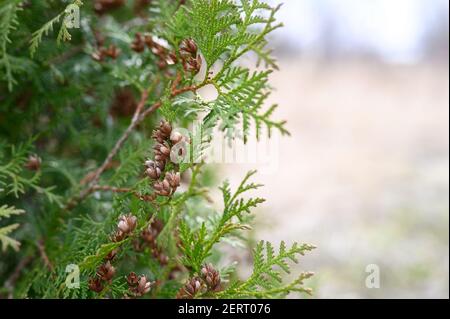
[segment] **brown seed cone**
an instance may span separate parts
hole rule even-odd
[[[201,271],[201,275],[209,290],[214,291],[216,291],[220,289],[221,280],[219,272],[215,269],[214,268],[212,264],[206,264],[202,267]]]
[[[136,227],[137,223],[137,218],[131,214],[127,214],[129,215],[123,215],[119,217],[119,221],[117,226],[119,231],[123,232],[124,234],[128,234],[132,232]]]
[[[119,251],[118,249],[113,249],[112,251],[108,253],[108,255],[104,258],[107,260],[112,261],[116,256]]]
[[[127,277],[127,282],[130,287],[133,287],[137,285],[138,281],[138,277],[135,272],[131,272]]]
[[[189,280],[179,291],[176,296],[177,299],[193,299],[197,293],[199,293],[202,289],[202,284],[201,280],[197,277],[194,277]]]
[[[159,127],[154,131],[152,137],[160,143],[162,143],[167,139],[169,138],[172,131],[172,128],[169,122],[162,120],[160,123]]]
[[[113,277],[115,273],[115,268],[111,265],[110,261],[105,262],[107,263],[101,265],[97,270],[97,276],[104,281],[110,281]]]
[[[172,143],[174,145],[184,140],[185,139],[184,136],[180,133],[176,131],[172,131],[170,138],[170,140]]]
[[[165,176],[165,180],[167,180],[169,184],[173,191],[174,192],[180,185],[180,173],[178,172],[167,172]]]
[[[30,155],[26,164],[25,163],[25,168],[26,168],[32,171],[37,171],[40,169],[42,160],[41,159],[39,156],[35,155]]]
[[[166,180],[162,180],[164,181],[156,181],[153,185],[154,190],[157,195],[164,196],[170,196],[172,190],[169,184]]]
[[[132,280],[132,284],[129,282],[129,290],[136,296],[142,296],[150,291],[151,287],[152,287],[153,283],[148,280],[146,276],[143,275],[138,277],[136,283],[135,280],[135,275],[136,274],[132,273],[133,274],[131,280]],[[128,277],[127,280],[128,282]]]
[[[168,143],[166,142],[162,142],[164,143],[159,143],[155,144],[153,148],[155,153],[155,158],[156,160],[156,155],[160,156],[164,159],[167,159],[170,155],[170,147]]]
[[[149,160],[148,159],[145,163],[145,165],[147,168],[145,172],[148,177],[155,180],[160,178],[162,170],[161,171],[160,165],[153,161]]]
[[[121,52],[119,48],[118,48],[113,44],[112,44],[106,49],[107,48],[103,48],[101,49],[105,56],[109,57],[113,59],[115,59],[119,56],[120,52]]]
[[[100,293],[103,289],[104,288],[100,278],[89,278],[88,285],[90,290],[91,290],[95,292]]]
[[[182,40],[179,46],[179,52],[182,59],[196,58],[198,49],[197,45],[193,39],[185,39],[183,40]]]
[[[143,52],[145,49],[145,43],[141,34],[140,33],[136,33],[135,36],[135,38],[131,45],[132,50],[139,53]]]
[[[193,74],[197,74],[200,71],[202,63],[202,60],[200,55],[199,55],[195,58],[189,58],[183,61],[183,66],[185,70],[185,71],[190,72]]]

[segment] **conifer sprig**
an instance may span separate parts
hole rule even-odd
[[[275,130],[288,135],[284,121],[275,119],[276,105],[265,105],[272,90],[269,84],[270,73],[277,69],[276,59],[271,55],[269,34],[282,25],[275,18],[278,8],[259,0],[241,0],[135,1],[133,7],[122,0],[94,0],[83,7],[81,28],[73,31],[66,24],[69,6],[82,7],[82,1],[65,1],[65,10],[59,2],[9,0],[0,4],[0,194],[0,239],[3,249],[0,261],[0,277],[8,277],[0,291],[17,298],[278,298],[293,292],[311,293],[305,285],[311,273],[302,273],[287,284],[283,277],[290,271],[289,264],[314,247],[306,244],[280,245],[277,253],[269,242],[259,242],[253,250],[253,273],[246,279],[239,279],[235,261],[230,261],[222,247],[229,245],[234,249],[253,248],[245,236],[252,229],[254,212],[266,199],[247,195],[263,186],[251,181],[256,171],[249,172],[235,189],[226,181],[221,187],[223,206],[215,206],[209,192],[216,182],[214,169],[199,161],[213,138],[212,130],[218,128],[243,137],[245,142],[253,132],[258,137]],[[69,288],[68,271],[78,265],[80,281],[76,289]],[[199,90],[208,86],[217,90],[217,98],[206,101]],[[254,70],[239,63],[244,56],[252,56],[258,68]],[[190,128],[193,120],[198,120],[195,132],[185,133],[177,128]],[[45,37],[59,28],[56,39],[46,41]],[[71,40],[67,48],[59,46],[59,42]],[[51,18],[39,27],[43,16]],[[24,137],[36,134],[37,138],[28,140]]]

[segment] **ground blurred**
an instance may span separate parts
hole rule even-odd
[[[330,63],[282,59],[280,72],[273,73],[272,83],[276,90],[271,99],[282,104],[278,113],[279,117],[288,119],[292,137],[279,139],[279,165],[276,172],[261,173],[256,179],[267,185],[258,193],[269,200],[258,213],[259,224],[255,237],[276,242],[282,240],[315,243],[319,249],[304,258],[298,268],[317,272],[314,282],[317,297],[390,297],[448,297],[449,270],[449,119],[448,66],[438,64],[403,66],[387,65],[374,62],[352,62]],[[366,267],[369,263],[380,266],[381,280],[379,289],[367,289],[365,285]],[[254,165],[223,164],[223,173],[235,183]]]
[[[262,169],[255,179],[267,185],[257,193],[268,200],[258,212],[254,238],[278,242],[282,240],[314,243],[319,248],[303,258],[295,272],[308,269],[317,273],[312,282],[316,298],[449,298],[449,125],[448,2],[440,0],[374,0],[369,4],[356,0],[311,0],[285,1],[271,0],[272,3],[286,2],[279,13],[286,27],[277,31],[272,41],[280,61],[280,71],[272,73],[271,82],[275,90],[269,101],[281,104],[276,114],[281,119],[287,119],[291,137],[272,139],[274,150],[267,159],[276,165],[273,171],[262,165],[236,163],[220,165],[223,177],[228,177],[235,186],[247,171],[256,167]],[[381,276],[379,289],[368,289],[365,283],[367,275],[366,267],[371,264],[378,264]]]

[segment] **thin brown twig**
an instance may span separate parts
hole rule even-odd
[[[117,142],[104,161],[102,165],[98,168],[90,179],[91,181],[88,187],[82,191],[78,196],[70,199],[66,205],[65,209],[70,210],[92,193],[94,189],[98,186],[98,181],[101,175],[121,148],[132,132],[147,116],[155,111],[162,106],[162,100],[156,102],[146,110],[142,111],[149,95],[149,89],[142,92],[140,101],[133,116],[131,123]],[[175,87],[171,87],[171,92],[170,96],[171,98],[187,92],[194,92],[198,89],[206,84],[206,82],[199,85],[191,85],[178,89]]]
[[[66,206],[66,209],[69,210],[74,207],[87,196],[92,193],[98,182],[100,176],[106,169],[110,164],[112,160],[128,138],[133,130],[138,125],[141,120],[140,114],[145,105],[149,94],[149,89],[142,92],[141,98],[137,106],[134,114],[130,124],[123,134],[116,143],[105,159],[102,165],[98,168],[90,179],[89,186],[80,193],[77,197],[70,199]]]
[[[43,259],[44,263],[48,269],[52,272],[54,271],[54,267],[47,255],[45,251],[45,247],[44,242],[42,239],[38,241],[37,246],[42,259]]]
[[[21,273],[24,268],[28,266],[28,265],[33,259],[32,255],[28,255],[19,262],[15,268],[13,272],[5,282],[4,287],[10,291],[10,293],[8,297],[12,298],[12,291],[14,287],[16,282],[20,276]]]
[[[116,187],[105,185],[96,185],[93,187],[93,191],[109,191],[117,193],[124,193],[131,192],[133,191],[129,188],[124,188]]]

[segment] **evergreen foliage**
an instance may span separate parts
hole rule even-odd
[[[235,190],[226,181],[220,189],[223,195],[222,210],[210,203],[208,192],[215,184],[215,175],[207,164],[197,162],[200,153],[209,146],[211,129],[218,128],[232,135],[241,130],[245,142],[253,131],[258,137],[273,130],[288,134],[284,121],[273,119],[276,105],[265,107],[270,93],[269,74],[278,68],[269,48],[267,35],[282,25],[275,18],[278,9],[258,0],[122,1],[50,1],[5,0],[0,3],[0,240],[2,244],[0,263],[0,296],[27,298],[282,298],[293,292],[312,293],[303,283],[313,274],[306,272],[290,283],[284,283],[283,274],[290,272],[289,262],[297,263],[297,257],[313,249],[313,245],[293,243],[290,248],[282,241],[276,254],[272,243],[260,241],[253,250],[253,271],[249,278],[241,279],[223,249],[224,245],[247,247],[253,246],[245,234],[251,227],[254,209],[265,200],[247,195],[263,185],[250,182],[256,171],[249,172]],[[186,144],[191,151],[187,161],[178,164],[167,158],[167,151]],[[175,127],[190,127],[192,120],[199,120],[198,136],[176,136]],[[205,101],[197,91],[206,86],[214,87],[219,95],[212,101]],[[73,264],[79,268],[79,286],[73,287],[68,279]],[[239,62],[247,55],[257,59],[257,68],[244,67]],[[80,28],[71,28],[69,23],[73,10],[80,12]]]

